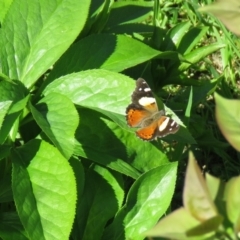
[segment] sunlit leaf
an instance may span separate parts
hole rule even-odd
[[[228,141],[236,150],[240,151],[240,100],[226,99],[215,93],[214,96],[215,96],[216,106],[216,117],[218,124],[219,127],[221,131],[224,136]]]

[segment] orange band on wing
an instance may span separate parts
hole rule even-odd
[[[158,127],[157,121],[154,122],[150,125],[148,127],[142,128],[136,131],[137,136],[142,139],[145,140],[153,140],[155,137],[155,133]]]
[[[134,127],[135,127],[139,126],[143,119],[147,117],[148,115],[148,113],[147,112],[143,110],[133,109],[128,109],[126,119],[127,117],[127,122],[129,126]]]

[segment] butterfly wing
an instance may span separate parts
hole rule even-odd
[[[136,87],[132,95],[132,103],[127,107],[126,112],[126,119],[129,126],[134,127],[141,127],[142,124],[144,120],[150,117],[153,113],[158,111],[158,109],[155,98],[154,97],[151,90],[145,80],[141,78],[139,78],[136,82]]]
[[[179,129],[179,127],[180,127],[178,123],[172,119],[166,116],[161,116],[160,118],[153,121],[148,125],[146,127],[140,128],[140,129],[136,131],[136,135],[140,138],[144,140],[150,141],[153,140],[158,137],[164,137],[170,134],[172,134],[176,133]]]

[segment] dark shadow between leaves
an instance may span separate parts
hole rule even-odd
[[[46,80],[43,87],[41,91],[51,82],[55,79],[68,74],[85,70],[92,69],[96,69],[100,68],[104,63],[111,55],[114,51],[116,47],[117,41],[117,36],[112,35],[108,34],[94,34],[80,40],[72,45],[62,56],[55,65],[53,69]]]
[[[78,155],[84,152],[85,157],[92,161],[104,166],[108,166],[112,163],[120,160],[124,161],[129,160],[129,156],[127,154],[125,145],[119,140],[123,131],[118,126],[105,116],[95,111],[83,108],[79,108],[78,110],[80,118],[80,123],[78,127],[75,135],[81,149],[76,149],[76,154]],[[115,135],[119,132],[119,136]]]
[[[92,168],[85,171],[85,184],[83,193],[81,197],[78,201],[76,215],[73,229],[71,235],[72,239],[80,239],[84,238],[86,239],[92,234],[92,230],[94,227],[94,233],[98,235],[99,239],[102,234],[107,223],[111,219],[112,219],[118,210],[118,200],[112,187],[102,176],[101,174],[100,174]]]

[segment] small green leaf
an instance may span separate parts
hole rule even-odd
[[[73,171],[66,160],[55,147],[43,141],[33,140],[23,146],[13,151],[11,158],[13,162],[12,180],[13,194],[16,207],[22,223],[30,238],[31,239],[44,239],[48,240],[57,239],[68,239],[72,226],[75,214],[76,196],[76,185]]]
[[[31,111],[34,118],[42,130],[49,138],[66,158],[69,159],[73,152],[74,147],[74,143],[75,137],[74,137],[79,121],[78,114],[73,103],[65,96],[58,93],[50,93],[45,97],[39,101],[39,102],[36,106],[30,105]]]
[[[218,125],[221,131],[224,136],[233,147],[238,151],[240,151],[240,100],[226,99],[215,93],[214,96],[215,96],[216,106],[216,117]]]
[[[165,45],[166,45],[165,49],[169,51],[172,50],[176,50],[176,46],[177,48],[181,42],[182,38],[186,35],[186,33],[191,26],[191,23],[188,21],[184,22],[182,22],[178,24],[172,28],[171,28],[167,34],[168,36],[172,41],[169,41],[168,38],[165,40]]]

